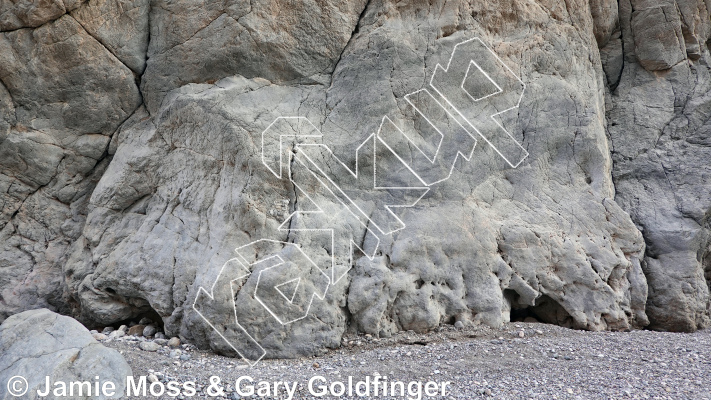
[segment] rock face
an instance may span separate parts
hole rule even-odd
[[[149,34],[149,11],[150,7],[149,0],[127,1],[106,0],[108,1],[88,1],[70,14],[82,25],[86,32],[98,40],[102,44],[117,58],[134,72],[140,74],[144,71],[146,62]]]
[[[106,154],[112,134],[141,103],[141,97],[132,72],[90,35],[69,15],[65,14],[34,29],[19,29],[0,33],[0,142],[0,232],[0,314],[4,317],[29,308],[48,307],[70,313],[71,305],[63,295],[61,271],[69,245],[79,237],[83,228],[89,196],[108,163]],[[28,6],[16,12],[36,13],[32,2],[15,2],[15,7]]]
[[[613,153],[615,182],[618,202],[629,213],[644,235],[647,246],[643,266],[650,290],[647,311],[653,329],[691,331],[709,326],[709,286],[711,282],[711,232],[709,222],[711,207],[711,101],[707,43],[710,32],[708,4],[701,1],[652,2],[638,1],[620,1],[620,16],[625,62],[618,86],[611,98],[612,104],[608,117]]]
[[[312,0],[296,2],[282,0],[256,1],[241,0],[218,2],[207,0],[198,1],[186,0],[173,1],[159,0],[151,5],[150,42],[147,67],[141,84],[147,109],[153,114],[157,111],[165,95],[173,89],[192,83],[205,83],[236,74],[249,78],[260,77],[276,82],[302,81],[308,83],[331,72],[351,34],[365,5],[365,0],[342,0],[323,2]]]
[[[434,5],[403,4],[384,0],[292,3],[284,1],[166,2],[92,1],[42,6],[15,5],[2,13],[0,40],[0,184],[3,202],[0,223],[0,319],[29,308],[48,306],[91,324],[107,325],[155,312],[163,318],[164,331],[226,354],[277,357],[307,356],[338,345],[346,328],[384,336],[398,330],[428,331],[445,322],[499,324],[520,316],[572,327],[595,330],[645,327],[687,331],[705,326],[709,317],[709,211],[708,48],[708,11],[703,1],[538,1],[441,2]],[[501,116],[501,124],[528,155],[517,167],[465,124],[463,111],[442,99],[432,126],[409,101],[412,93],[434,92],[433,75],[443,74],[456,45],[478,36],[511,70],[527,86],[518,108]],[[382,172],[368,182],[356,182],[337,160],[354,169],[356,157],[363,168]],[[440,166],[421,157],[427,147],[439,155],[438,137],[450,139],[440,155],[458,161]],[[487,81],[469,79],[469,71],[458,89],[485,90]],[[389,200],[416,206],[382,211]],[[410,187],[376,192],[380,178],[385,187]],[[356,251],[350,260],[351,242],[365,252]],[[347,205],[357,194],[358,210]],[[369,167],[367,154],[381,160]],[[315,229],[335,229],[333,235]]]
[[[67,382],[80,381],[95,382],[95,377],[99,376],[100,385],[107,381],[115,384],[116,396],[111,397],[101,396],[91,396],[92,399],[120,398],[125,391],[126,376],[133,374],[130,367],[121,355],[115,350],[106,348],[94,340],[90,332],[79,323],[71,318],[62,316],[45,309],[38,309],[14,315],[6,319],[0,327],[0,379],[7,383],[11,377],[19,375],[25,378],[28,384],[28,392],[23,398],[34,399],[42,398],[36,393],[38,389],[44,391],[46,387],[45,382],[47,376],[52,383],[60,381]],[[15,399],[3,388],[1,399],[6,400]]]

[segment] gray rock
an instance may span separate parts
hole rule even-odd
[[[153,325],[149,325],[145,327],[143,331],[143,336],[145,337],[149,337],[154,336],[155,332],[156,334],[156,329]]]
[[[616,201],[628,212],[644,234],[647,246],[642,266],[649,285],[649,298],[646,309],[653,329],[691,331],[709,326],[711,272],[710,253],[711,233],[708,222],[711,200],[708,194],[711,190],[710,170],[708,161],[711,157],[708,116],[711,111],[708,53],[700,60],[675,64],[663,77],[647,71],[644,62],[637,63],[634,54],[639,52],[636,40],[626,39],[626,62],[619,86],[611,98],[612,106],[608,118],[613,151],[615,181],[617,193]],[[689,43],[709,40],[709,10],[696,7],[696,1],[679,1],[679,10],[669,11],[665,18],[674,22]],[[621,1],[621,21],[624,35],[633,30],[635,17],[626,3]]]
[[[22,375],[28,382],[29,390],[26,399],[39,399],[36,390],[44,387],[47,376],[51,382],[64,381],[86,381],[93,382],[96,376],[100,376],[100,382],[113,382],[116,386],[117,399],[124,393],[126,377],[132,374],[131,368],[116,350],[106,348],[94,340],[88,330],[71,318],[59,315],[45,309],[39,309],[16,314],[6,319],[0,327],[0,380],[7,383],[14,375]],[[3,389],[0,399],[7,400],[15,398]],[[105,396],[95,396],[96,399],[105,399]]]
[[[324,3],[311,0],[305,2],[290,4],[288,13],[273,13],[273,3],[258,1],[237,0],[224,3],[211,1],[175,1],[161,0],[152,4],[150,22],[151,31],[147,65],[142,85],[142,89],[148,110],[152,113],[157,111],[162,99],[170,90],[192,83],[210,83],[222,78],[238,74],[248,77],[261,77],[273,82],[304,80],[310,81],[312,76],[331,72],[348,41],[366,2],[362,0],[355,1],[341,0]]]
[[[624,60],[623,43],[620,31],[615,31],[604,47],[600,48],[600,56],[608,87],[613,91],[619,83],[621,73],[622,73],[624,65]]]
[[[139,343],[139,348],[142,350],[150,352],[155,352],[157,351],[162,347],[158,344],[153,342],[148,341],[143,342]]]
[[[0,74],[17,107],[18,122],[30,129],[68,131],[80,134],[99,133],[110,135],[140,104],[141,100],[132,72],[119,61],[99,42],[86,32],[76,20],[69,15],[65,15],[34,30],[23,29],[0,33]],[[74,140],[64,140],[62,144],[68,147]],[[52,43],[64,43],[62,47],[52,46]],[[64,105],[58,104],[62,100]]]
[[[126,334],[125,332],[121,330],[117,330],[117,331],[112,332],[109,334],[109,338],[114,339],[122,338],[122,337],[126,336]]]
[[[619,25],[618,4],[617,0],[592,0],[589,2],[591,14],[593,21],[593,32],[597,41],[598,47],[602,48],[606,46],[614,32],[619,30]]]
[[[148,46],[149,29],[149,12],[150,6],[148,0],[103,0],[99,1],[88,1],[70,14],[82,25],[85,30],[95,38],[128,67],[137,74],[141,74],[145,68],[146,54]]]
[[[9,122],[10,128],[0,127],[0,189],[3,194],[0,200],[0,268],[11,268],[12,272],[0,277],[0,288],[12,288],[13,296],[4,296],[0,306],[0,321],[10,315],[24,310],[41,307],[57,309],[81,318],[80,311],[70,304],[68,293],[63,293],[64,274],[71,275],[76,279],[89,272],[77,265],[61,270],[70,244],[79,238],[85,219],[90,194],[109,162],[104,155],[112,134],[140,103],[141,99],[133,74],[71,17],[65,14],[57,19],[45,21],[35,29],[19,29],[0,33],[0,98],[7,95],[12,105],[13,116],[8,118],[2,105],[3,121]],[[10,2],[20,7],[32,6],[42,9],[58,2],[24,2]],[[4,2],[0,9],[7,10]]]
[[[532,35],[522,27],[510,26],[507,41],[485,38],[529,85],[517,120],[506,122],[532,155],[518,169],[512,169],[482,140],[472,161],[455,168],[452,178],[437,187],[414,208],[399,213],[408,228],[381,239],[375,259],[359,258],[345,280],[329,289],[327,300],[313,302],[308,318],[283,326],[252,297],[259,274],[255,273],[240,282],[238,320],[246,322],[248,333],[275,358],[317,354],[325,348],[338,346],[348,320],[359,331],[374,334],[404,330],[429,331],[453,317],[496,326],[510,319],[511,309],[533,308],[547,322],[587,329],[624,329],[648,324],[645,309],[647,287],[640,263],[645,245],[641,233],[613,199],[610,156],[604,124],[604,80],[598,59],[569,49],[596,48],[593,17],[576,15],[571,36],[541,29]],[[122,129],[111,164],[94,191],[83,242],[71,264],[88,265],[93,273],[82,280],[79,296],[84,307],[99,315],[140,315],[147,301],[164,320],[166,332],[183,336],[200,345],[234,356],[232,348],[191,308],[200,287],[211,288],[221,267],[234,256],[234,248],[260,238],[301,243],[315,263],[330,262],[318,233],[277,231],[301,196],[289,181],[276,179],[260,162],[261,133],[278,116],[299,115],[310,118],[326,136],[328,145],[344,160],[353,161],[354,151],[371,132],[376,132],[385,114],[410,130],[417,124],[402,96],[422,88],[437,63],[446,61],[456,43],[483,33],[472,14],[483,14],[480,3],[426,24],[415,17],[415,6],[387,15],[375,4],[364,13],[357,32],[342,53],[332,76],[303,84],[280,85],[305,73],[262,69],[271,82],[257,77],[246,67],[233,67],[244,74],[208,84],[184,84],[184,74],[162,69],[187,66],[164,61],[180,50],[180,59],[192,60],[193,44],[170,46],[160,33],[150,47],[171,49],[149,60],[143,85],[150,113],[129,122]],[[202,303],[200,310],[221,332],[234,329],[230,286],[220,281],[218,301]],[[212,29],[239,29],[219,10],[199,23],[206,27],[193,36],[203,52]],[[355,237],[362,246],[374,246],[359,223],[345,225],[339,243]],[[312,193],[330,216],[347,217],[339,203],[324,193]],[[521,18],[560,22],[541,10],[530,9]],[[270,252],[283,255],[294,250],[275,248],[251,252],[250,257]],[[298,64],[302,72],[317,65],[328,74],[326,59],[312,64]],[[114,298],[97,301],[93,293],[115,290]],[[466,29],[436,38],[459,24]],[[173,80],[171,84],[159,83],[153,74]],[[164,98],[158,93],[182,85]],[[147,273],[160,264],[164,273]],[[310,185],[308,172],[298,177]],[[524,53],[536,63],[518,58]],[[313,46],[332,46],[330,40]],[[133,305],[124,299],[142,299]],[[498,26],[498,18],[486,22]],[[453,15],[467,16],[460,22]]]
[[[307,2],[288,5],[288,12],[274,13],[275,2],[231,0],[226,2],[121,0],[117,1],[0,2],[0,31],[0,60],[0,270],[0,291],[0,319],[29,308],[49,306],[100,327],[157,313],[164,321],[141,320],[128,334],[159,337],[141,325],[160,324],[167,334],[228,355],[236,355],[230,340],[254,339],[271,357],[311,356],[340,345],[345,328],[382,336],[405,330],[428,332],[447,321],[498,326],[523,309],[545,322],[591,330],[624,330],[649,324],[656,329],[695,330],[709,323],[708,130],[708,8],[698,0],[595,0],[545,8],[514,0],[515,15],[490,2],[448,2],[442,6],[358,1]],[[262,163],[262,132],[294,126],[269,125],[279,116],[306,116],[324,136],[311,144],[325,143],[345,164],[355,165],[355,151],[388,117],[413,140],[441,137],[405,100],[405,95],[427,87],[437,64],[446,64],[456,43],[480,36],[528,86],[519,109],[501,122],[530,155],[514,170],[480,136],[471,161],[459,159],[449,179],[433,186],[415,207],[395,210],[404,229],[381,235],[375,220],[389,218],[382,200],[368,192],[356,219],[311,173],[326,173],[344,187],[356,190],[328,152],[293,145],[297,141],[284,137],[285,155],[294,153],[291,174],[279,180]],[[389,128],[399,144],[376,170],[399,186],[423,185],[408,170],[412,168],[429,184],[450,168],[432,168],[398,130]],[[258,282],[291,283],[304,276],[293,289],[297,303],[329,285],[326,297],[301,308],[274,302],[268,311],[254,296]],[[259,263],[247,268],[234,260],[234,249],[261,239],[293,243],[258,242],[241,255],[251,263],[270,255],[302,258],[274,269]],[[307,230],[311,217],[301,213],[279,229],[292,212],[315,210],[309,199],[324,211],[324,223],[335,228],[335,249],[321,231]],[[331,268],[331,253],[344,278],[332,286],[319,268]],[[376,255],[372,258],[347,254],[351,241]],[[470,149],[474,141],[464,133],[451,148]],[[455,116],[442,128],[447,134],[459,130]],[[311,161],[324,163],[323,171],[308,170]]]
[[[164,346],[168,345],[168,340],[166,339],[157,338],[153,340],[153,342],[159,345]]]
[[[676,1],[672,0],[656,1],[652,2],[648,0],[632,0],[633,10],[631,17],[630,28],[634,41],[635,54],[641,65],[648,70],[666,70],[686,59],[686,51],[683,33],[681,27],[681,20],[677,10]]]

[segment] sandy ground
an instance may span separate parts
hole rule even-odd
[[[189,398],[181,385],[179,396],[130,396],[131,399],[152,398],[289,399],[285,381],[291,389],[297,383],[292,399],[372,398],[377,399],[479,399],[711,399],[711,329],[690,334],[644,331],[620,332],[585,332],[537,323],[510,323],[499,329],[483,327],[459,329],[449,326],[442,327],[438,332],[425,335],[403,332],[387,339],[348,335],[344,340],[345,345],[320,357],[292,360],[264,360],[250,368],[243,361],[224,357],[183,344],[178,355],[165,345],[155,353],[139,349],[141,338],[104,342],[108,346],[121,351],[132,367],[135,378],[147,376],[147,386],[153,381],[160,381],[153,387],[157,391],[168,382],[195,382],[197,394]],[[362,396],[357,396],[355,384],[369,377],[371,393],[365,395],[363,383],[360,387]],[[372,382],[377,378],[380,383],[377,396]],[[348,396],[349,376],[353,383],[353,394]],[[401,381],[404,385],[391,387],[393,381]],[[319,396],[325,383],[328,394]],[[428,393],[437,395],[429,397],[425,384],[431,381]],[[336,396],[344,387],[346,391],[343,396]],[[445,393],[442,397],[441,388],[446,381]],[[310,392],[309,382],[313,377],[314,381]],[[250,385],[254,387],[254,394],[250,396]],[[417,382],[424,386],[418,390]],[[274,392],[274,382],[279,382]]]

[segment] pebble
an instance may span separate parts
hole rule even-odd
[[[127,333],[128,329],[129,328],[125,325],[121,325],[118,329],[118,331],[120,331],[124,333]]]
[[[140,325],[148,325],[152,323],[153,321],[151,319],[144,317],[137,323]]]
[[[175,337],[172,337],[168,342],[168,346],[172,348],[176,348],[180,347],[181,342],[179,338]]]
[[[155,334],[155,338],[158,339],[166,339],[167,341],[167,338],[163,332],[158,332]]]
[[[182,355],[182,351],[178,349],[175,349],[170,351],[169,356],[171,358],[178,358]]]
[[[464,323],[460,320],[461,321],[456,321],[454,325],[455,327],[455,328],[459,329],[463,329],[464,327]]]
[[[142,333],[144,337],[149,337],[154,336],[157,331],[157,330],[153,325],[149,325],[144,328],[143,333]]]
[[[96,333],[92,334],[92,336],[95,340],[100,341],[104,341],[108,339],[108,336],[104,334],[100,333]]]
[[[153,342],[152,342],[146,341],[148,342],[141,342],[138,347],[142,350],[150,352],[154,352],[158,351],[161,347],[161,346]]]
[[[120,330],[115,330],[117,331],[114,331],[109,334],[109,338],[114,339],[122,338],[122,337],[126,336],[126,333],[124,331]]]
[[[550,325],[532,325],[505,323],[504,327],[495,329],[481,326],[467,326],[465,330],[459,330],[452,325],[444,325],[442,330],[428,335],[402,332],[394,333],[391,339],[380,338],[381,347],[373,341],[365,342],[364,335],[346,334],[342,341],[364,340],[361,347],[344,346],[325,355],[304,360],[265,360],[253,370],[265,381],[289,380],[305,382],[315,374],[326,376],[329,381],[342,380],[350,375],[359,380],[365,375],[387,375],[389,380],[416,381],[441,380],[452,381],[451,390],[442,399],[466,400],[473,399],[562,399],[578,400],[639,399],[711,399],[711,334],[711,330],[688,334],[646,331],[633,331],[629,333],[605,333],[576,331]],[[210,375],[220,375],[223,379],[225,394],[216,398],[224,400],[236,398],[234,385],[231,389],[226,386],[244,374],[252,374],[244,361],[215,355],[207,351],[196,350],[192,345],[174,358],[169,358],[170,349],[164,347],[157,353],[142,352],[138,347],[141,338],[133,337],[134,342],[109,341],[104,345],[122,351],[134,370],[156,375],[161,382],[173,380],[193,380],[201,386],[194,398],[206,398]],[[293,398],[309,398],[304,387]],[[260,396],[242,396],[246,400],[258,399]],[[524,328],[525,340],[517,336]],[[161,370],[167,375],[158,375],[157,370]]]
[[[116,330],[114,329],[116,328],[109,326],[107,327],[105,327],[102,332],[103,334],[107,334],[107,335]]]
[[[157,376],[153,374],[148,375],[148,378],[147,378],[150,383],[154,383],[159,382],[159,380]]]
[[[312,366],[317,369],[321,367],[320,366],[318,362],[314,362]]]
[[[158,338],[154,339],[154,343],[158,344],[162,346],[166,346],[168,344],[168,340],[167,339],[163,339]]]
[[[525,333],[523,330],[518,332],[518,336],[521,338],[524,338],[525,337]]]

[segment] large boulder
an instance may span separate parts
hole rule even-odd
[[[569,13],[564,7],[532,8],[516,2],[513,14],[496,4],[449,4],[433,9],[371,1],[341,52],[332,52],[336,70],[325,69],[329,62],[315,63],[310,81],[284,82],[292,66],[261,65],[259,70],[237,64],[211,77],[243,72],[213,83],[187,84],[135,114],[119,131],[113,160],[93,193],[87,221],[64,266],[69,291],[80,304],[83,319],[104,325],[154,310],[164,318],[166,331],[230,355],[236,349],[222,338],[247,339],[234,320],[234,301],[240,326],[273,358],[309,355],[337,345],[346,328],[377,334],[406,330],[428,331],[452,321],[498,325],[515,315],[531,313],[548,322],[592,330],[645,327],[647,287],[640,263],[645,243],[627,214],[613,201],[612,166],[605,128],[604,83],[591,14]],[[279,179],[262,164],[262,134],[278,116],[306,116],[324,136],[318,140],[348,164],[355,160],[355,151],[380,125],[385,114],[403,129],[418,130],[421,126],[403,96],[426,87],[437,63],[446,64],[457,42],[482,37],[528,85],[519,111],[503,122],[531,155],[514,170],[481,138],[470,163],[460,159],[448,181],[435,185],[416,207],[399,213],[406,228],[391,235],[380,235],[377,247],[365,226],[349,222],[340,205],[302,171],[291,176],[305,191],[296,188],[289,178]],[[236,256],[234,249],[262,239],[296,243],[314,264],[328,264],[332,251],[343,264],[349,257],[314,232],[279,230],[292,212],[314,209],[307,198],[315,201],[337,230],[335,241],[355,244],[376,253],[372,259],[358,256],[345,278],[327,289],[325,300],[314,298],[306,318],[284,325],[254,295],[267,266],[255,264],[248,273],[228,261]],[[299,255],[291,246],[254,247],[244,251],[246,265],[270,255]],[[334,39],[315,35],[302,45],[313,46],[316,55]],[[187,46],[177,45],[160,56],[169,57],[187,58]],[[209,41],[206,28],[186,40],[199,40],[201,52]],[[226,68],[219,58],[204,58],[205,67]],[[302,271],[317,289],[319,276],[310,269]],[[215,30],[230,15],[215,13]],[[151,56],[144,78],[148,79],[156,59]],[[294,270],[284,271],[280,282],[288,283]],[[214,297],[203,295],[192,309],[201,287]],[[254,30],[255,41],[270,31]]]
[[[40,399],[37,390],[45,390],[47,376],[54,390],[54,382],[91,382],[92,391],[98,375],[101,388],[105,382],[112,382],[115,386],[116,395],[111,397],[101,395],[89,397],[94,399],[121,398],[125,391],[126,377],[132,374],[131,368],[118,351],[104,347],[94,339],[88,330],[74,319],[54,313],[45,309],[38,309],[17,314],[5,320],[0,327],[0,380],[5,385],[14,377],[19,376],[25,378],[28,390],[22,399]],[[3,387],[1,400],[16,399]],[[85,396],[72,398],[90,398]]]

